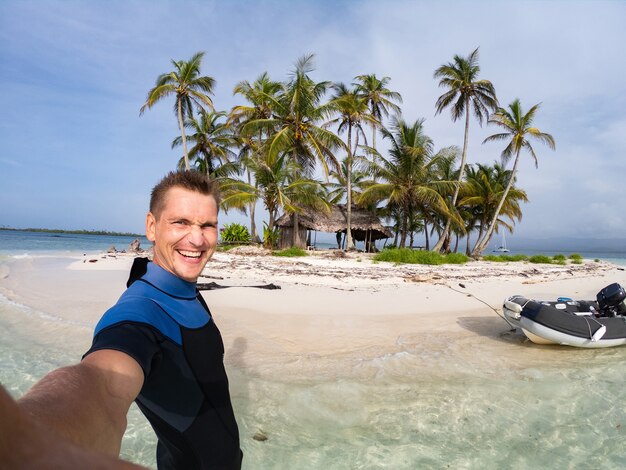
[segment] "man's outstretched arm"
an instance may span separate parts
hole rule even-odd
[[[140,391],[144,378],[143,371],[137,362],[126,354],[113,350],[100,350],[89,354],[80,364],[61,368],[51,372],[31,388],[18,402],[20,411],[42,428],[50,430],[80,448],[103,453],[118,457],[122,438],[126,427],[128,409]]]

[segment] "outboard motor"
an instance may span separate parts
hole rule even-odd
[[[626,305],[623,300],[626,299],[626,292],[622,286],[618,283],[614,283],[604,288],[598,293],[596,297],[600,311],[607,316],[626,315]]]

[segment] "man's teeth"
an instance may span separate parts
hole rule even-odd
[[[185,257],[198,258],[201,256],[201,252],[191,251],[185,251],[179,250],[179,253]]]

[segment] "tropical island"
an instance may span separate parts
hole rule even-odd
[[[126,232],[122,232],[102,230],[87,230],[85,229],[73,230],[39,228],[22,228],[0,227],[0,231],[20,231],[40,233],[63,234],[97,235],[110,236],[139,237],[144,236],[141,234]]]
[[[525,191],[515,185],[520,157],[526,152],[537,162],[533,141],[555,148],[553,137],[533,126],[539,103],[525,110],[517,97],[506,108],[501,106],[493,84],[480,76],[478,47],[467,56],[454,55],[453,60],[438,67],[432,74],[444,92],[434,104],[437,114],[449,110],[453,121],[464,122],[464,144],[438,148],[424,130],[424,118],[408,123],[402,116],[402,94],[389,88],[391,78],[367,74],[356,75],[352,84],[313,80],[313,54],[300,58],[286,81],[275,81],[264,71],[252,82],[245,80],[236,84],[232,92],[243,100],[229,111],[217,111],[211,98],[216,80],[200,73],[204,52],[197,52],[189,60],[171,61],[174,69],[159,76],[140,110],[141,114],[169,95],[175,98],[174,109],[180,132],[171,147],[183,146],[178,168],[202,170],[220,183],[223,210],[238,210],[250,216],[250,239],[261,240],[255,219],[256,202],[261,200],[270,217],[262,231],[263,244],[269,248],[308,247],[307,233],[313,226],[302,223],[301,218],[333,218],[333,212],[341,211],[343,226],[317,220],[317,225],[336,233],[340,246],[352,251],[356,240],[365,241],[365,251],[376,251],[375,238],[393,238],[393,247],[414,247],[417,233],[425,237],[424,249],[445,253],[464,251],[467,256],[479,258],[496,233],[512,232],[515,222],[522,218],[521,204],[529,199]],[[469,163],[467,152],[472,118],[498,127],[498,132],[486,138],[483,143],[502,141],[501,160],[490,165]],[[359,213],[385,222],[385,226],[374,230],[371,223],[360,226],[355,221]]]

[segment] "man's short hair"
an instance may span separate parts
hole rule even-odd
[[[211,195],[215,200],[219,210],[220,198],[219,189],[217,183],[205,174],[194,170],[189,170],[185,171],[173,171],[169,173],[152,189],[149,209],[152,214],[158,219],[164,207],[165,199],[167,192],[172,188],[177,187],[197,192],[204,195]]]

